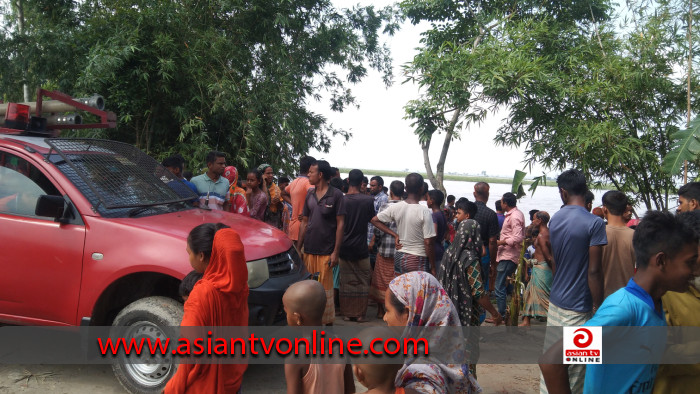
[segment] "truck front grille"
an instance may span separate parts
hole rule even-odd
[[[267,258],[268,263],[269,275],[271,277],[278,277],[290,274],[297,271],[300,267],[300,259],[293,246],[287,251]]]

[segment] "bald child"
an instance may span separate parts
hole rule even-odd
[[[387,358],[387,361],[393,361],[394,363],[381,364],[377,363],[369,364],[363,364],[357,363],[353,365],[352,369],[359,383],[360,383],[368,389],[364,394],[417,394],[418,392],[412,389],[406,389],[395,386],[396,375],[403,366],[402,359],[395,359],[391,360]],[[382,339],[399,337],[402,333],[394,331],[387,327],[372,327],[361,331],[358,337],[367,350],[374,339],[378,338]],[[375,351],[380,351],[379,346],[375,344]]]
[[[349,394],[355,391],[351,366],[347,364],[323,364],[285,364],[285,375],[288,394]],[[304,280],[291,285],[283,295],[283,304],[289,326],[308,326],[321,328],[323,315],[326,303],[326,295],[324,287],[318,281],[310,280]]]

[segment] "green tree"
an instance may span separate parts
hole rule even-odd
[[[672,136],[684,122],[686,89],[682,72],[687,51],[684,3],[676,2],[632,2],[622,15],[613,16],[608,1],[520,3],[511,11],[483,19],[493,26],[478,45],[458,44],[443,38],[461,35],[459,29],[435,28],[437,42],[451,54],[440,58],[450,60],[448,76],[464,78],[468,83],[463,90],[477,93],[478,102],[490,109],[505,106],[510,114],[496,134],[495,142],[525,149],[527,166],[538,162],[548,169],[559,170],[572,166],[582,169],[595,181],[611,183],[624,192],[631,193],[649,209],[665,209],[674,187],[673,179],[661,170],[662,159],[670,149]],[[430,85],[446,86],[445,78],[438,76]],[[436,75],[420,71],[420,78],[432,78]]]
[[[347,131],[333,128],[324,117],[307,109],[308,102],[328,97],[330,109],[340,111],[356,103],[349,87],[363,80],[371,68],[381,73],[386,84],[393,80],[389,49],[381,40],[382,34],[393,34],[398,25],[393,8],[377,9],[371,6],[337,10],[329,0],[302,0],[271,2],[258,0],[186,0],[176,1],[138,0],[11,0],[23,2],[26,27],[20,34],[15,9],[5,0],[0,41],[0,86],[7,100],[20,101],[24,79],[32,88],[40,86],[58,89],[75,96],[97,92],[105,96],[108,108],[119,115],[118,129],[99,132],[101,136],[132,143],[154,155],[163,156],[176,151],[191,159],[195,166],[201,166],[207,150],[216,149],[228,153],[232,163],[246,168],[265,161],[291,174],[298,157],[313,148],[328,151],[332,135],[351,136]]]
[[[71,92],[79,73],[75,59],[85,55],[86,49],[78,45],[75,34],[79,23],[77,17],[77,3],[72,0],[0,0],[0,97],[5,101],[33,101],[35,97],[35,88],[43,87]]]
[[[581,19],[590,18],[589,9],[599,16],[604,15],[605,4],[600,1],[577,2],[571,1],[559,2],[523,1],[483,1],[461,2],[454,1],[436,2],[421,0],[406,0],[401,3],[401,9],[413,24],[425,21],[431,22],[431,28],[424,33],[419,54],[404,68],[409,81],[415,82],[422,90],[421,96],[406,105],[407,118],[411,119],[423,151],[424,164],[433,187],[443,190],[444,166],[452,139],[461,139],[461,131],[468,125],[481,122],[489,113],[490,105],[489,97],[485,96],[479,76],[479,67],[461,64],[466,59],[475,62],[476,53],[483,54],[482,47],[490,41],[502,39],[508,26],[527,20],[535,20],[548,17],[557,19],[562,26],[576,25]],[[445,133],[439,160],[434,171],[429,155],[432,139],[437,134]]]
[[[391,81],[391,61],[387,47],[380,42],[381,33],[393,33],[397,27],[391,8],[378,10],[370,6],[337,11],[328,0],[303,0],[274,2],[233,0],[201,1],[89,0],[80,9],[85,16],[84,35],[93,38],[78,85],[82,90],[103,92],[116,106],[120,119],[119,129],[109,137],[129,141],[153,153],[178,151],[200,163],[209,149],[218,149],[229,154],[233,163],[247,167],[264,162],[291,172],[297,157],[312,148],[328,151],[331,135],[351,136],[348,132],[332,128],[324,117],[307,109],[309,100],[320,100],[323,91],[330,95],[330,107],[338,112],[355,103],[349,86],[362,80],[371,67],[382,73],[387,84]]]

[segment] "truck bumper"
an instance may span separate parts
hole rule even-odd
[[[289,286],[296,282],[310,278],[310,275],[303,266],[300,270],[294,273],[278,277],[270,278],[260,286],[249,291],[248,305],[249,307],[249,325],[252,326],[286,324],[286,316],[283,309],[282,297]]]

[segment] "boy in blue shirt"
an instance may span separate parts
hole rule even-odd
[[[668,291],[684,291],[694,277],[693,273],[698,259],[698,236],[683,217],[656,211],[649,211],[636,229],[633,240],[638,270],[627,286],[610,295],[603,303],[592,319],[585,326],[625,327],[666,326],[661,300],[662,295]],[[584,393],[618,393],[622,392],[651,393],[658,364],[588,364],[586,368]],[[570,393],[567,365],[562,364],[563,343],[559,341],[540,358],[540,366],[548,391],[552,393]],[[665,342],[651,337],[648,346],[646,358],[650,355],[658,359],[665,349]],[[605,344],[612,343],[604,334],[603,362],[615,353],[606,351]],[[625,329],[607,330],[603,328],[604,333],[619,334]],[[640,349],[629,348],[630,353]]]

